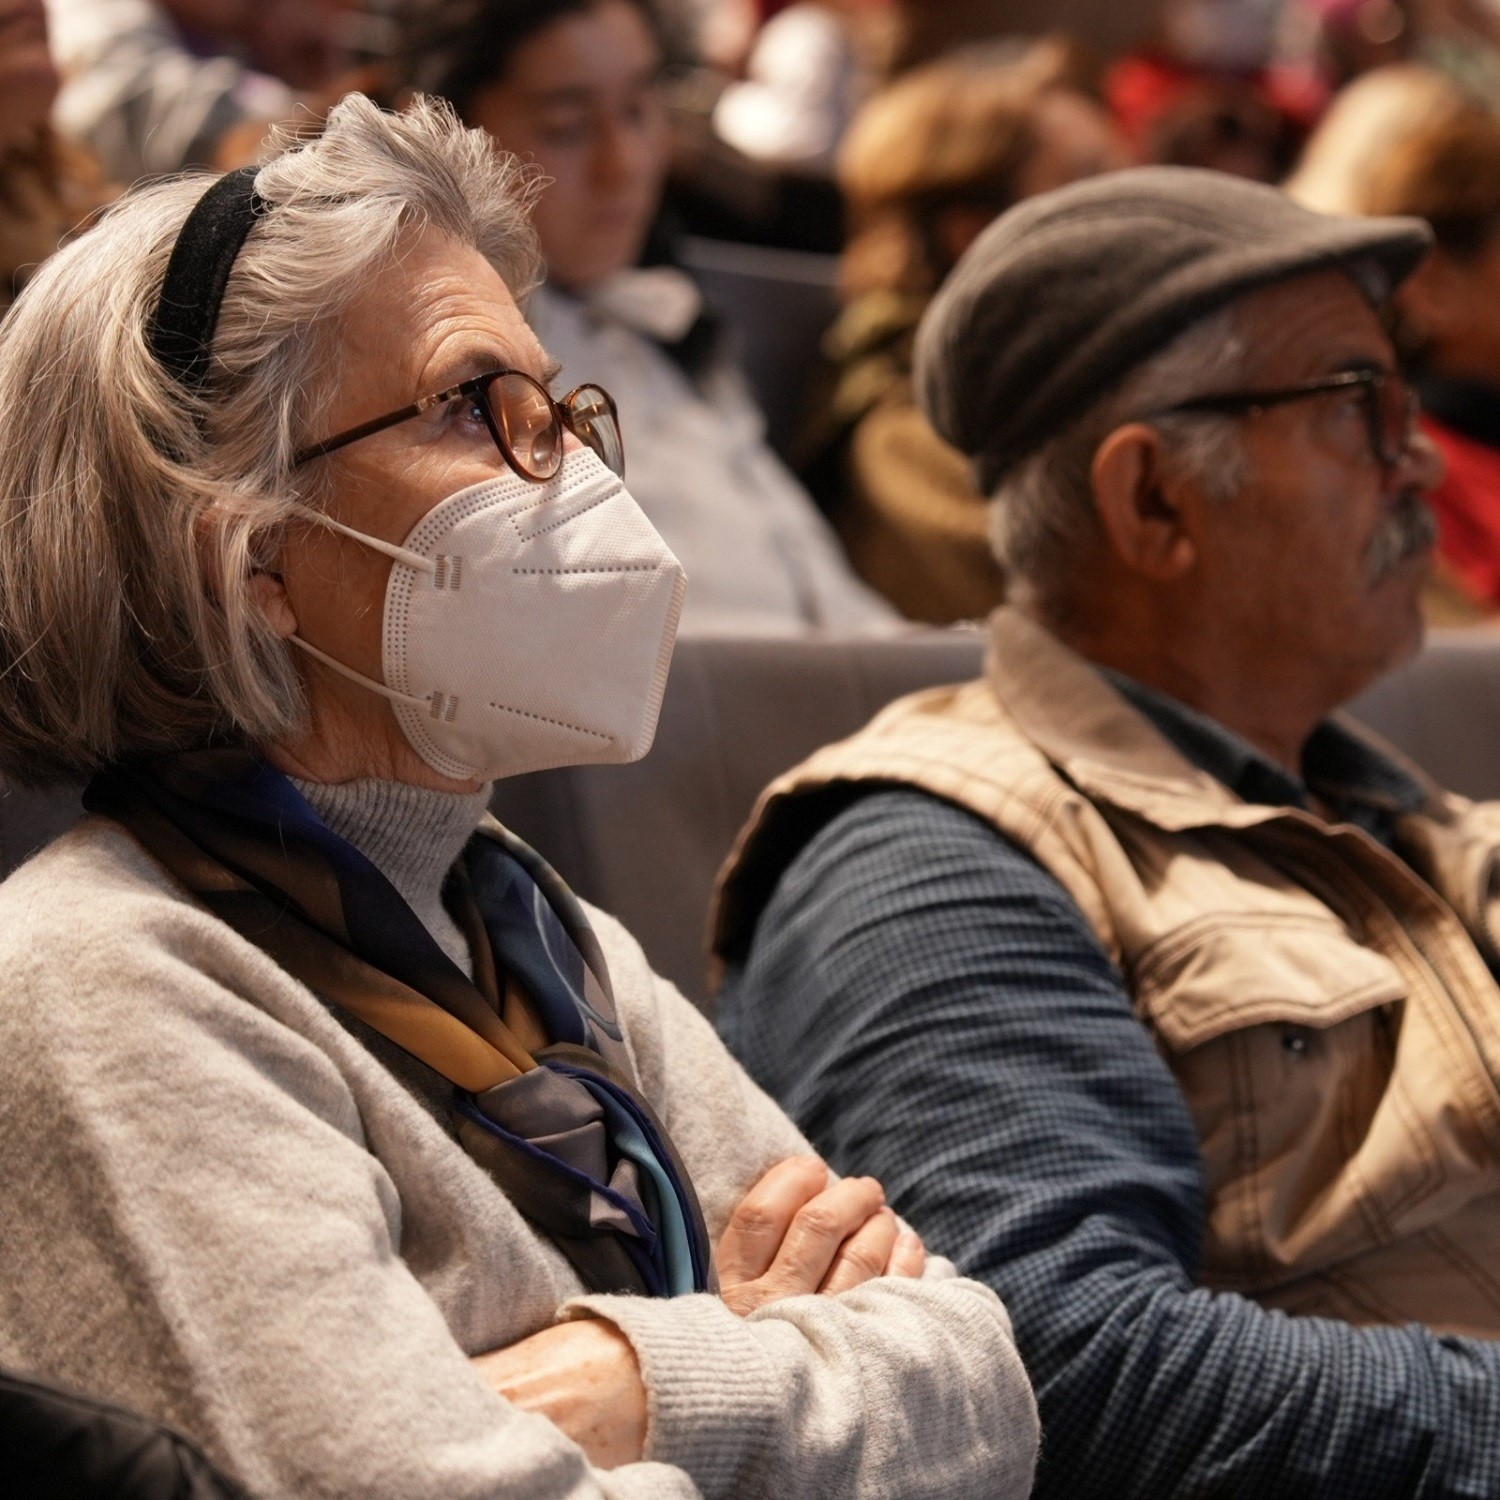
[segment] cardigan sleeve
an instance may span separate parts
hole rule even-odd
[[[1030,858],[972,815],[914,790],[870,793],[822,830],[788,870],[762,918],[748,959],[721,999],[721,1026],[741,1058],[839,1168],[877,1174],[894,1204],[930,1241],[1005,1298],[1038,1396],[1045,1436],[1036,1492],[1040,1500],[1242,1494],[1265,1500],[1327,1494],[1412,1498],[1500,1494],[1500,1346],[1410,1327],[1358,1328],[1331,1320],[1292,1317],[1194,1286],[1205,1225],[1205,1198],[1193,1122],[1169,1070],[1135,1016],[1122,978],[1063,889]]]
[[[1036,1408],[1003,1305],[990,1289],[957,1276],[950,1264],[934,1256],[923,1279],[877,1278],[844,1295],[786,1298],[740,1319],[714,1296],[665,1301],[587,1296],[564,1311],[609,1318],[631,1339],[647,1382],[650,1410],[648,1457],[686,1469],[708,1498],[764,1492],[785,1500],[879,1496],[1021,1499],[1030,1493],[1037,1443]],[[703,1016],[669,984],[651,974],[638,947],[611,920],[597,916],[642,1088],[661,1114],[694,1181],[714,1241],[745,1192],[776,1162],[812,1150],[785,1113],[741,1070]]]

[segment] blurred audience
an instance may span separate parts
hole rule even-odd
[[[979,45],[906,74],[870,101],[855,120],[840,157],[839,177],[849,208],[851,236],[841,269],[845,308],[826,343],[839,371],[826,422],[815,443],[821,488],[834,492],[836,518],[859,572],[911,618],[940,624],[985,614],[999,601],[1004,585],[987,540],[987,508],[965,460],[936,435],[913,401],[910,380],[912,334],[932,295],[969,244],[994,217],[1020,198],[1125,164],[1124,146],[1103,107],[1082,88],[1080,67],[1066,43],[1050,40]]]
[[[252,159],[270,124],[292,117],[300,97],[318,98],[351,59],[347,41],[357,29],[352,0],[48,0],[54,51],[65,82],[53,116],[61,131],[97,152],[109,173],[121,183],[192,166],[230,167]]]
[[[49,124],[49,115],[58,87],[58,76],[50,54],[43,0],[0,0],[0,313],[7,308],[32,270],[58,247],[60,242],[111,195],[100,167],[89,153],[59,137]]]
[[[412,43],[402,71],[407,84],[448,97],[466,120],[541,169],[546,184],[534,210],[549,279],[530,301],[529,317],[546,347],[561,363],[560,388],[595,379],[617,393],[630,443],[628,462],[632,492],[683,563],[690,581],[683,628],[755,630],[887,627],[896,617],[886,602],[860,582],[811,498],[766,444],[763,420],[742,377],[723,352],[720,335],[693,280],[652,240],[667,164],[667,127],[659,86],[662,57],[654,10],[642,0],[480,0],[442,9]]]
[[[1500,115],[1477,105],[1431,122],[1394,144],[1371,175],[1361,207],[1371,214],[1412,214],[1428,220],[1436,236],[1436,249],[1402,289],[1398,302],[1398,335],[1408,357],[1425,412],[1424,427],[1446,459],[1446,476],[1431,498],[1441,524],[1441,557],[1466,602],[1488,613],[1500,610]]]
[[[1376,69],[1353,81],[1336,96],[1306,146],[1298,165],[1286,183],[1287,191],[1306,207],[1328,213],[1360,213],[1369,200],[1370,182],[1390,151],[1414,132],[1452,117],[1467,108],[1465,94],[1446,74],[1422,64],[1401,64]]]
[[[1143,161],[1212,168],[1261,181],[1278,181],[1286,174],[1327,97],[1308,70],[1278,64],[1276,44],[1281,0],[1165,0],[1154,39],[1110,68],[1106,87],[1111,107]]]

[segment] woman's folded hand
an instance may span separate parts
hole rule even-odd
[[[918,1235],[901,1225],[885,1201],[882,1186],[870,1177],[831,1181],[827,1166],[815,1157],[790,1158],[769,1170],[739,1203],[719,1243],[717,1258],[723,1301],[742,1317],[765,1303],[808,1293],[839,1293],[880,1275],[921,1276],[927,1253]]]
[[[718,1244],[718,1263],[723,1301],[742,1316],[767,1303],[799,1294],[843,1292],[879,1275],[921,1276],[927,1256],[920,1237],[900,1224],[874,1178],[852,1178],[831,1182],[828,1168],[814,1156],[786,1159],[766,1173],[741,1201]],[[637,1359],[626,1337],[606,1320],[582,1319],[557,1325],[510,1346],[475,1358],[471,1363],[501,1397],[517,1407],[546,1417],[583,1448],[596,1468],[613,1468],[642,1458],[647,1422],[646,1396]]]
[[[629,1341],[613,1324],[591,1318],[561,1323],[507,1347],[474,1358],[471,1363],[501,1397],[516,1407],[548,1418],[584,1450],[594,1467],[608,1469],[642,1459],[647,1429],[647,1402],[638,1362]]]

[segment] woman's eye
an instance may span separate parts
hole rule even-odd
[[[579,112],[567,112],[543,117],[537,124],[537,134],[546,145],[561,148],[587,145],[591,137],[592,123],[589,115]]]
[[[487,431],[481,401],[474,397],[460,397],[451,402],[447,409],[449,423],[464,431]]]

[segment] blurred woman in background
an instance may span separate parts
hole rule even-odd
[[[1415,135],[1446,122],[1470,107],[1462,88],[1446,74],[1424,64],[1406,63],[1379,68],[1353,81],[1338,94],[1307,143],[1296,168],[1284,185],[1290,195],[1305,206],[1323,213],[1368,213],[1372,180],[1382,170],[1387,157]]]
[[[894,617],[883,601],[860,583],[810,497],[766,444],[764,420],[738,370],[726,359],[696,283],[648,241],[659,211],[669,152],[667,118],[659,87],[663,58],[654,9],[644,0],[461,0],[434,13],[411,40],[402,69],[405,83],[450,100],[466,123],[486,129],[500,145],[539,166],[547,181],[534,215],[548,274],[527,312],[546,348],[562,362],[564,385],[585,372],[617,393],[630,441],[631,491],[685,566],[690,582],[683,629],[785,630],[886,628]]]
[[[1428,499],[1439,515],[1441,568],[1471,612],[1500,612],[1500,115],[1477,103],[1430,122],[1395,144],[1371,176],[1360,208],[1372,214],[1401,213],[1426,218],[1438,239],[1431,255],[1398,294],[1398,340],[1407,349],[1424,409],[1424,428],[1446,458],[1446,477]]]
[[[0,0],[0,313],[8,307],[29,274],[91,212],[110,197],[101,169],[87,152],[59,138],[49,125],[49,115],[60,81],[49,50],[46,17],[42,0]]]
[[[912,335],[927,303],[959,257],[993,218],[1022,198],[1125,164],[1124,147],[1102,106],[1085,91],[1068,45],[1059,40],[974,47],[913,71],[868,101],[853,123],[840,154],[839,179],[848,203],[851,233],[841,272],[845,308],[825,345],[839,372],[826,422],[813,444],[815,484],[835,494],[834,513],[858,571],[911,618],[940,624],[984,614],[1000,600],[1002,581],[986,539],[987,510],[963,459],[938,438],[914,404],[909,383]]]

